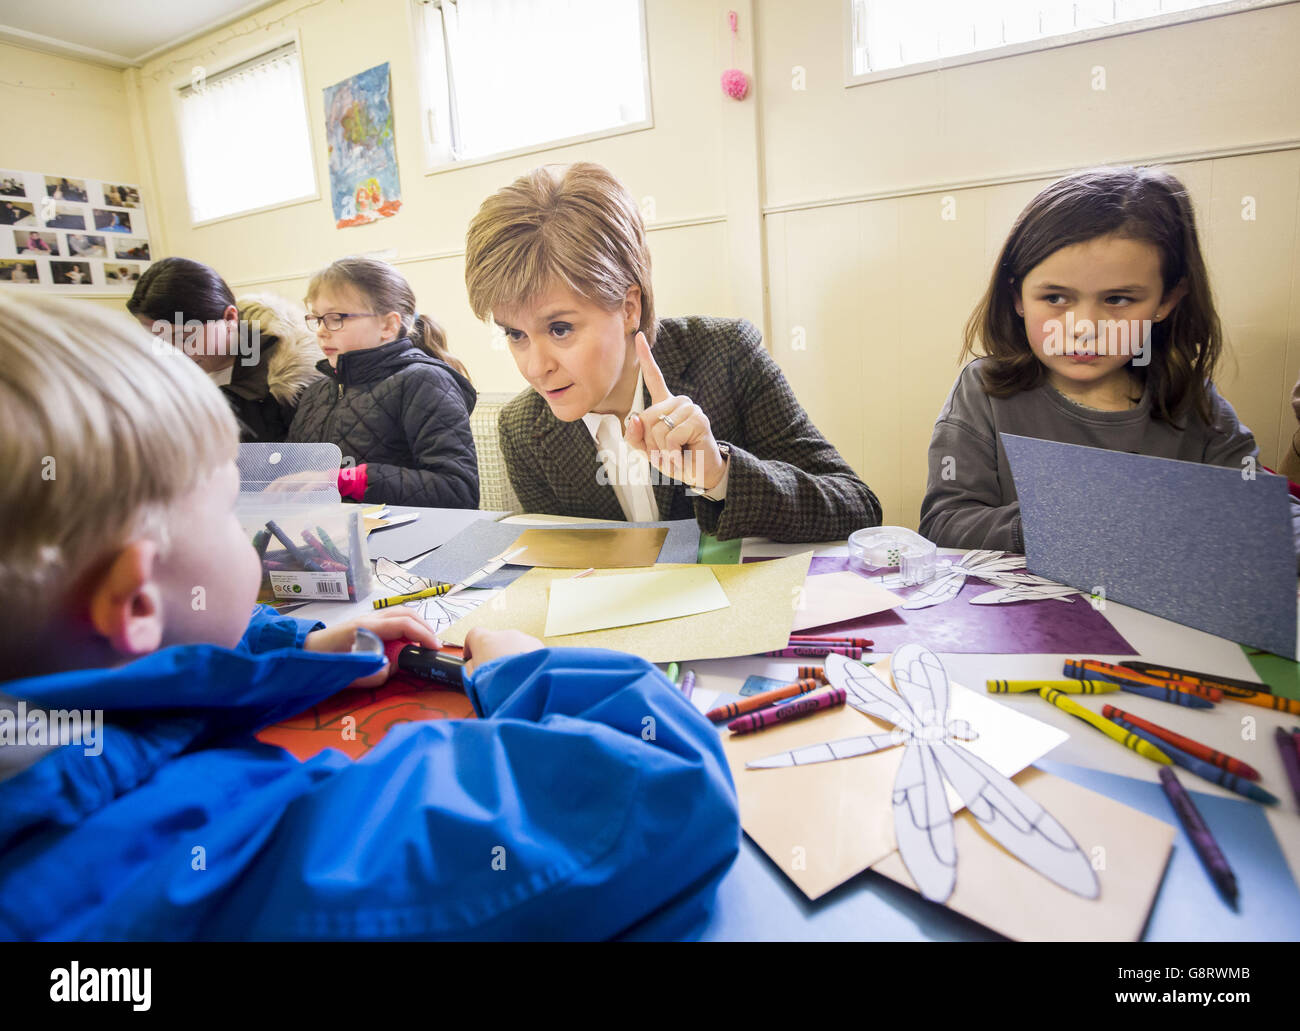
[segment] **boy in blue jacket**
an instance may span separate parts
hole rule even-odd
[[[0,299],[0,587],[7,618],[0,622],[0,901],[0,939],[449,939],[659,937],[680,934],[699,916],[739,848],[734,792],[716,732],[647,662],[619,652],[546,648],[521,633],[474,634],[468,643],[467,692],[481,718],[400,725],[360,761],[330,750],[304,763],[253,738],[255,733],[349,686],[374,686],[388,676],[383,658],[349,653],[359,625],[385,638],[437,644],[429,627],[410,613],[392,610],[330,628],[254,606],[260,575],[258,560],[235,517],[237,428],[220,394],[182,353],[161,347],[131,322],[75,301]]]

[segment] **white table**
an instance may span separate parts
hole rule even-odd
[[[1274,728],[1300,725],[1300,717],[1245,704],[1225,702],[1211,715],[1125,692],[1121,707],[1251,764],[1262,773],[1261,785],[1283,800],[1278,806],[1264,808],[1293,876],[1300,881],[1300,818],[1273,738]],[[1104,615],[1144,659],[1250,681],[1258,679],[1238,644],[1108,600]],[[1049,759],[1157,783],[1158,767],[1033,695],[1006,695],[998,699],[1070,734],[1069,740],[1049,754]],[[982,692],[985,679],[1062,679],[1062,661],[1075,655],[938,653],[953,681]],[[797,665],[812,661],[742,657],[682,663],[696,672],[696,691],[704,702],[712,692],[737,693],[746,678],[754,674],[793,681]],[[844,556],[848,552],[843,542],[808,545],[777,544],[760,539],[745,539],[742,557],[782,556],[808,550],[822,556]],[[369,602],[383,591],[352,604],[315,603],[300,607],[292,615],[333,624],[373,611]],[[1189,774],[1183,783],[1193,790],[1238,799],[1242,797]],[[543,517],[514,517],[505,521],[533,524],[599,521]],[[1099,712],[1109,696],[1077,696],[1076,701]],[[1090,654],[1085,657],[1117,662],[1133,657]],[[1248,727],[1254,727],[1254,740],[1242,736]]]

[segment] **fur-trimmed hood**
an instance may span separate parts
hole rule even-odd
[[[314,334],[306,328],[304,308],[287,299],[267,292],[242,296],[236,303],[240,318],[258,324],[263,348],[274,342],[266,361],[266,375],[267,387],[272,396],[283,405],[295,407],[303,389],[321,376],[315,365],[325,359]]]

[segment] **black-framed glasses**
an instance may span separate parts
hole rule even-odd
[[[375,313],[352,313],[328,312],[318,316],[309,314],[305,318],[305,322],[309,330],[316,331],[322,322],[329,331],[337,331],[342,329],[346,320],[363,317],[380,317]]]

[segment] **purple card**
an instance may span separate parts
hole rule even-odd
[[[801,632],[825,637],[835,634],[869,637],[874,643],[872,653],[886,653],[905,643],[918,642],[939,653],[1138,655],[1136,651],[1086,598],[1080,595],[1069,602],[1051,599],[1000,605],[969,605],[970,599],[997,588],[971,576],[955,599],[925,609],[907,610],[900,608]],[[847,557],[813,557],[808,575],[818,575],[851,569]],[[898,591],[906,597],[909,588]]]

